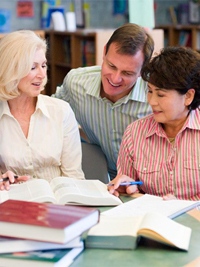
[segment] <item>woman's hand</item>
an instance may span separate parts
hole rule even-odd
[[[120,183],[125,182],[130,182],[134,181],[133,179],[125,175],[118,175],[109,183],[114,185],[109,185],[108,183],[108,189],[109,193],[110,193],[118,197],[119,195],[119,193],[123,193],[132,194],[136,192],[137,190],[137,186],[135,185],[126,185],[120,186]]]
[[[174,195],[170,194],[166,194],[168,195],[163,196],[163,200],[168,201],[169,200],[173,200],[177,199]]]
[[[7,172],[1,175],[0,179],[7,178],[8,176],[8,180],[6,181],[1,181],[0,184],[0,190],[2,190],[3,192],[4,189],[9,190],[10,188],[10,184],[17,183],[21,181],[26,181],[31,177],[27,176],[17,176],[17,178],[13,178],[16,176],[13,172],[9,171],[7,171]]]

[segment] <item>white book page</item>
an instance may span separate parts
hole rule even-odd
[[[23,239],[25,240],[21,239],[6,238],[0,237],[0,254],[7,253],[19,252],[24,251],[22,252],[28,251],[32,251],[52,249],[62,249],[69,248],[78,247],[82,246],[82,241],[80,241],[80,237],[77,237],[69,242],[64,244],[53,243],[49,242],[43,242],[31,240]]]
[[[142,222],[141,222],[139,227],[142,231],[138,230],[138,234],[142,234],[143,236],[147,236],[156,240],[155,235],[156,234],[148,235],[149,231],[147,230],[151,230],[155,232],[171,243],[171,245],[173,245],[181,249],[188,250],[190,241],[191,233],[192,232],[191,228],[187,227],[176,222],[172,220],[165,216],[161,215],[157,213],[147,213],[143,218]],[[156,239],[161,241],[159,237]],[[144,231],[142,230],[145,229]]]
[[[120,199],[112,195],[107,191],[107,185],[98,180],[79,180],[71,178],[65,177],[55,177],[50,183],[50,185],[58,202],[58,203],[63,204],[67,203],[74,204],[79,203],[77,204],[91,205],[93,206],[98,205],[109,204],[113,204],[117,205],[122,203]]]
[[[200,203],[199,201],[176,200],[163,201],[162,197],[161,197],[145,194],[144,196],[138,197],[138,198],[127,202],[122,205],[118,206],[107,211],[103,212],[103,214],[108,215],[132,216],[139,216],[143,217],[146,213],[151,212],[155,212],[166,216],[170,216],[175,213],[190,206]]]
[[[26,201],[45,202],[49,202],[56,203],[56,201],[52,191],[47,181],[43,179],[34,179],[36,180],[31,180],[23,183],[10,185],[10,189],[9,191],[5,190],[4,191],[0,191],[0,203],[1,203],[9,199],[20,200]]]
[[[131,216],[127,217],[113,216],[107,216],[101,215],[100,218],[100,222],[89,230],[88,235],[95,236],[131,236],[136,237],[137,235],[138,226],[139,226],[142,220],[142,217]]]

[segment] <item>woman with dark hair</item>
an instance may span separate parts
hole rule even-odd
[[[165,200],[175,198],[189,200],[200,200],[200,112],[199,108],[200,102],[200,55],[196,52],[188,48],[178,47],[167,47],[161,51],[161,53],[153,58],[142,70],[142,78],[148,82],[148,101],[151,106],[153,113],[129,125],[124,134],[122,141],[118,159],[118,175],[112,182],[114,185],[107,187],[111,194],[118,195],[120,191],[130,194],[138,190],[136,185],[124,186],[120,186],[120,182],[129,182],[133,180],[139,181],[143,181],[143,185],[139,188],[142,192],[164,197]]]

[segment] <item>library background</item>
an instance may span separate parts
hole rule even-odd
[[[103,47],[114,30],[121,25],[128,22],[132,22],[140,24],[140,19],[146,18],[150,25],[142,25],[151,31],[157,47],[157,51],[164,46],[188,46],[200,52],[200,0],[142,0],[100,0],[44,0],[25,1],[9,0],[0,0],[0,37],[9,32],[21,29],[28,29],[36,31],[48,41],[48,52],[47,56],[48,62],[48,81],[45,92],[48,96],[54,93],[58,85],[62,84],[64,77],[71,68],[75,68],[83,66],[100,65],[102,60]],[[135,18],[133,14],[139,14],[139,18]],[[153,23],[150,17],[153,16]],[[152,13],[150,7],[152,4]],[[138,12],[134,13],[135,9]]]

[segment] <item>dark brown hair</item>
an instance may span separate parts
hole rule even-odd
[[[127,55],[134,55],[140,50],[142,50],[144,54],[144,61],[143,66],[149,61],[152,55],[154,48],[154,42],[152,38],[143,28],[136,24],[131,23],[127,23],[116,29],[110,38],[106,45],[106,55],[109,49],[109,48],[112,43],[116,43],[118,48],[117,53]]]
[[[142,69],[141,74],[142,78],[157,87],[160,88],[179,91],[178,92],[183,95],[191,88],[195,89],[195,94],[194,98],[188,109],[196,109],[200,104],[200,55],[195,51],[189,48],[183,47],[167,47],[162,49],[160,54],[156,56]]]

